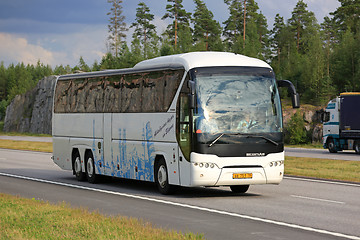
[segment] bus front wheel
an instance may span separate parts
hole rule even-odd
[[[91,153],[87,153],[89,154],[86,154],[86,162],[85,166],[86,172],[86,176],[89,183],[96,183],[98,181],[98,177],[95,173],[95,166],[92,154]]]
[[[244,193],[249,189],[249,185],[233,185],[235,186],[230,186],[231,191],[234,193]]]
[[[155,167],[155,182],[160,193],[166,195],[171,194],[174,192],[175,188],[175,186],[169,184],[169,180],[167,168],[165,161],[162,157],[160,160],[156,162]]]

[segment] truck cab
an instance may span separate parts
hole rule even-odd
[[[322,117],[323,125],[323,147],[328,149],[330,153],[336,153],[337,151],[348,150],[354,150],[360,155],[360,93],[341,93],[342,94],[329,102]]]

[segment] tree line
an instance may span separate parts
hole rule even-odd
[[[154,17],[150,9],[144,2],[140,2],[136,10],[136,20],[127,26],[122,10],[122,0],[107,0],[111,7],[108,13],[109,18],[107,47],[108,52],[99,62],[95,61],[90,67],[80,56],[78,65],[72,68],[68,66],[57,66],[53,69],[49,65],[44,65],[39,61],[36,65],[12,64],[6,68],[2,62],[0,68],[0,115],[4,108],[15,95],[23,93],[36,85],[37,81],[45,76],[54,74],[58,75],[70,73],[78,70],[83,71],[96,71],[104,69],[126,68],[134,66],[137,62],[150,58],[167,55],[195,51],[223,51],[232,52],[262,59],[269,63],[274,69],[278,79],[289,79],[294,83],[301,96],[302,103],[323,104],[333,97],[341,92],[349,91],[360,91],[360,0],[339,0],[341,6],[324,18],[322,23],[318,23],[313,12],[309,11],[306,4],[303,0],[299,0],[291,13],[291,17],[286,20],[278,14],[271,29],[267,24],[267,20],[255,0],[223,0],[228,8],[228,19],[221,23],[215,19],[213,14],[207,7],[203,0],[193,0],[195,4],[195,12],[187,12],[182,4],[182,0],[168,0],[163,18],[171,22],[163,33],[156,33],[156,27],[153,23]],[[129,28],[134,29],[131,44],[126,43],[126,38]]]

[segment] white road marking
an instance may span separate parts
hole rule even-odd
[[[360,240],[360,237],[345,234],[309,227],[283,222],[268,219],[257,217],[250,216],[213,209],[185,204],[168,201],[136,195],[129,194],[100,189],[70,184],[40,179],[29,177],[10,174],[4,173],[0,173],[0,176],[14,177],[15,178],[34,181],[68,187],[85,190],[115,195],[136,199],[144,200],[152,202],[160,203],[169,205],[198,210],[208,212],[245,219],[268,223],[281,226],[313,232],[339,237],[355,240]]]
[[[293,195],[291,195],[291,197],[304,199],[318,201],[333,203],[340,204],[345,204],[345,202],[336,201],[332,200],[325,199],[315,198],[303,196]]]
[[[325,183],[339,185],[349,186],[360,187],[360,184],[352,183],[340,182],[336,182],[329,180],[330,181],[324,180],[310,179],[306,178],[294,177],[284,176],[284,179],[296,180],[303,181],[312,182]]]

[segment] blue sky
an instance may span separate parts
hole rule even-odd
[[[81,55],[90,66],[95,60],[100,61],[102,56],[106,53],[106,39],[108,35],[108,18],[106,14],[110,9],[111,5],[104,0],[0,0],[0,60],[7,66],[11,63],[23,62],[27,64],[35,64],[39,60],[45,64],[49,64],[54,67],[61,64],[75,66],[78,62]],[[267,17],[269,28],[272,28],[274,16],[278,13],[286,19],[291,18],[291,13],[298,0],[256,0],[262,12]],[[314,12],[319,22],[322,22],[324,17],[341,5],[337,0],[304,0],[309,10]],[[143,0],[150,8],[151,13],[155,15],[154,23],[157,27],[159,34],[166,29],[168,22],[161,19],[165,12],[167,0]],[[222,0],[203,0],[214,14],[215,19],[221,23],[227,19],[229,14],[227,7]],[[125,21],[130,24],[134,21],[137,5],[141,0],[123,0],[123,13],[126,17]],[[193,0],[182,0],[186,11],[193,12],[194,6]],[[133,32],[129,31],[127,36],[131,37]]]

